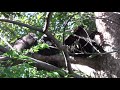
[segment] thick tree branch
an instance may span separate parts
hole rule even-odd
[[[41,68],[49,71],[58,70],[59,68],[47,63],[33,58],[29,57],[29,59],[33,60],[36,64],[37,66],[41,66],[39,67],[36,68]],[[0,61],[5,60],[6,60],[15,59],[13,58],[8,57],[1,55],[0,55]]]
[[[38,68],[36,69],[43,69],[49,71],[53,71],[58,70],[62,73],[59,74],[62,76],[65,76],[61,74],[63,73],[66,74],[68,73],[66,72],[63,70],[62,70],[59,68],[55,66],[42,61],[29,57],[29,59],[30,59],[35,63],[31,64],[35,66],[36,67]],[[13,59],[15,58],[12,58],[4,56],[0,56],[0,61]],[[16,64],[14,65],[22,63],[25,61],[21,61],[13,64],[13,65]]]
[[[0,19],[0,21],[12,23],[17,25],[26,27],[32,30],[35,30],[43,33],[43,30],[41,28],[33,27],[35,26],[30,26],[30,25],[19,22],[10,20],[4,19]]]
[[[55,70],[59,70],[60,73],[59,73],[61,76],[64,76],[64,74],[67,74],[67,72],[63,70],[61,70],[61,69],[50,64],[46,63],[30,57],[31,60],[35,61],[35,66],[40,68],[40,69],[42,68],[48,70],[48,71],[55,71]],[[76,78],[82,78],[81,76],[77,75],[78,74],[72,73],[72,76]],[[63,73],[65,73],[63,74]]]
[[[60,70],[58,67],[52,65],[42,61],[29,57],[31,60],[35,61],[35,65],[40,67],[37,68],[40,68],[45,69],[49,71]]]
[[[67,74],[67,72],[63,70],[62,70],[59,68],[55,66],[42,61],[29,57],[29,60],[30,58],[33,62],[34,60],[34,63],[32,65],[36,67],[38,67],[36,68],[41,70],[42,69],[49,71],[58,71],[59,70],[60,77],[61,76],[65,76],[63,75]],[[0,56],[0,61],[3,60],[8,60],[12,59],[12,58],[4,56]],[[82,78],[82,77],[76,74],[71,75],[76,78]],[[23,61],[19,61],[21,62],[17,61],[19,62],[15,63],[15,65],[18,64],[25,62]],[[13,65],[14,65],[14,64],[13,63]]]
[[[85,65],[97,70],[99,70],[100,69],[99,64],[99,60],[100,56],[97,57],[89,59],[91,58],[83,58],[77,57],[71,58],[69,59],[71,63]],[[45,62],[52,61],[56,61],[61,64],[63,64],[61,66],[65,67],[65,61],[63,56],[61,55],[57,55],[47,56],[43,56],[35,53],[31,55],[33,56],[31,57],[38,59],[36,60],[41,60]]]

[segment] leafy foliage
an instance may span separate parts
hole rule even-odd
[[[72,30],[75,28],[80,25],[83,26],[84,26],[84,28],[90,32],[96,30],[96,28],[95,23],[93,19],[94,15],[93,12],[54,12],[51,19],[50,24],[49,31],[51,31],[53,35],[54,35],[56,39],[62,42],[63,40],[63,35],[64,33],[66,38],[70,33],[71,35],[71,28]],[[3,54],[3,55],[8,56],[15,59],[16,60],[21,60],[25,61],[28,60],[28,62],[26,63],[21,64],[13,66],[8,67],[4,67],[2,64],[0,67],[0,77],[4,77],[21,78],[45,78],[60,77],[58,73],[59,72],[52,72],[42,71],[44,70],[39,71],[34,67],[29,64],[29,57],[23,55],[29,52],[36,52],[40,49],[48,48],[50,47],[46,44],[40,44],[38,45],[33,47],[29,50],[25,50],[21,53],[19,53],[15,51],[11,51]],[[1,18],[6,18],[12,20],[13,20],[27,24],[31,25],[36,27],[43,28],[45,21],[46,12],[1,12],[0,15]],[[1,22],[0,28],[0,32],[3,38],[7,41],[12,45],[17,39],[22,37],[28,33],[31,32],[36,33],[39,38],[43,35],[43,34],[37,31],[31,30],[29,28],[23,27],[16,25],[10,24],[12,23]],[[7,45],[3,42],[5,41],[0,40],[0,45],[7,47]],[[69,77],[71,75],[65,75],[65,77]],[[8,61],[10,60],[6,61],[4,62],[10,62]],[[10,63],[12,63],[11,61]]]
[[[11,16],[15,17],[16,16],[20,16],[22,15],[18,12],[0,12],[1,15],[0,16],[2,15],[6,18],[10,18]]]
[[[14,66],[6,68],[2,67],[0,67],[0,77],[5,78],[58,78],[61,76],[56,72],[50,72],[42,70],[41,71],[37,71],[37,68],[32,66],[27,63],[22,63],[24,64],[21,64]]]
[[[11,51],[4,53],[4,56],[7,56],[11,58],[23,60],[28,60],[29,58],[29,57],[24,55],[24,53],[14,51]]]
[[[35,46],[30,49],[30,52],[39,52],[37,51],[41,50],[45,48],[49,48],[49,45],[45,43],[41,43],[43,44],[39,44]]]

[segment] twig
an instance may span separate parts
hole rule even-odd
[[[69,56],[68,53],[62,52],[65,59],[65,63],[68,68],[69,73],[73,73],[71,66],[71,64],[69,60]],[[68,20],[64,23],[63,28],[64,26],[63,33],[63,44],[64,46],[65,36],[65,30],[69,21],[71,20],[74,15],[77,15],[75,14],[71,15],[73,16],[70,16]],[[66,50],[66,52],[67,52],[67,51]]]
[[[67,61],[67,66],[69,73],[69,74],[73,74],[72,67],[71,66],[71,62],[69,56],[69,55],[66,48],[65,48],[63,53],[64,53],[66,63]]]
[[[7,44],[9,48],[10,47],[12,50],[16,50],[4,39],[1,35],[1,32],[0,34],[0,39],[5,42],[6,46]]]
[[[97,55],[102,55],[112,53],[116,52],[120,52],[120,50],[113,50],[115,51],[101,53],[76,53],[72,54],[74,53],[68,53],[71,55],[75,55],[82,54],[86,54],[90,55],[88,54]]]
[[[63,53],[65,60],[65,64],[67,65],[69,73],[72,74],[73,72],[71,66],[71,64],[69,58],[69,54],[67,52],[67,48],[66,48]],[[63,44],[64,46],[65,36],[65,30],[69,21],[71,20],[74,15],[75,15],[77,14],[73,14],[64,24],[63,27],[64,25],[63,34]]]
[[[96,42],[94,40],[90,39],[90,37],[87,38],[76,35],[73,35],[79,38],[80,40],[80,38],[83,39],[88,43],[85,44],[89,43],[98,53],[100,53],[98,49],[97,51],[97,48],[94,46],[93,46],[92,42]]]

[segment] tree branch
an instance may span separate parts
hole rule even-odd
[[[46,15],[47,18],[46,19],[43,31],[45,32],[48,31],[48,28],[50,24],[50,20],[52,16],[52,13],[54,12],[48,12]]]
[[[8,22],[11,23],[15,24],[26,27],[30,29],[38,31],[44,33],[52,40],[53,40],[53,41],[57,46],[59,49],[60,50],[64,52],[65,54],[66,60],[67,58],[68,65],[68,69],[70,74],[72,74],[73,73],[71,67],[69,59],[69,54],[67,52],[66,48],[62,46],[63,45],[59,42],[58,41],[49,31],[45,32],[43,32],[43,30],[39,28],[31,26],[27,24],[22,23],[14,21],[4,19],[0,19],[0,21]]]
[[[32,60],[35,61],[36,64],[34,64],[39,68],[45,69],[49,71],[59,70],[61,69],[57,67],[47,63],[33,58],[32,57],[28,57]],[[38,66],[39,66],[40,67],[38,67]]]
[[[10,60],[12,58],[8,57],[5,56],[1,55],[0,55],[0,61],[5,60]]]
[[[63,76],[65,75],[61,74],[63,73],[67,74],[67,72],[63,70],[62,70],[59,68],[55,66],[42,61],[29,57],[29,59],[30,59],[35,63],[31,64],[35,66],[36,67],[38,68],[36,69],[43,69],[48,71],[52,71],[59,70],[61,72],[60,75]],[[0,57],[0,61],[4,60],[8,60],[13,59],[15,58],[12,58],[4,56],[1,55]],[[23,63],[25,61],[21,61],[17,63],[15,63],[15,65],[18,64]],[[14,65],[14,64],[13,63],[13,65]]]
[[[10,47],[13,51],[14,49],[2,36],[0,32],[0,34],[0,39],[5,42],[6,46],[7,44],[9,48]]]
[[[65,60],[67,62],[67,67],[70,74],[74,73],[72,71],[71,65],[69,60],[69,54],[67,53],[67,49],[64,48],[64,49],[63,49],[62,45],[61,46],[59,42],[57,42],[57,40],[54,37],[52,37],[52,34],[48,32],[48,27],[49,27],[50,19],[52,15],[52,13],[47,13],[47,18],[46,18],[46,22],[45,22],[45,30],[44,30],[44,33],[46,33],[48,37],[50,37],[51,39],[54,40],[54,42],[56,42],[55,44],[57,44],[57,46],[59,46],[59,48],[61,48],[63,51],[65,57]],[[51,37],[50,36],[51,36]],[[62,48],[61,48],[62,47]]]
[[[69,59],[71,63],[85,65],[97,70],[99,70],[100,69],[99,64],[99,59],[100,55],[99,57],[91,58],[83,58],[77,57],[71,58]],[[45,61],[43,62],[54,61],[58,61],[56,62],[60,63],[60,65],[64,67],[65,67],[65,61],[63,56],[61,55],[57,55],[47,56],[43,56],[35,53],[31,55],[33,56],[32,57],[37,59],[38,60]],[[61,65],[61,64],[62,64],[63,65]]]
[[[17,25],[26,27],[30,29],[38,31],[43,33],[43,30],[41,28],[33,27],[35,26],[30,26],[30,25],[19,22],[10,20],[4,19],[0,19],[0,21],[12,23]]]
[[[45,32],[43,32],[43,29],[31,26],[27,24],[22,23],[15,21],[13,21],[5,19],[0,19],[0,21],[12,23],[18,25],[26,27],[32,30],[34,30],[38,31],[42,33],[45,33],[49,38],[53,40],[59,49],[62,50],[62,43],[61,45],[55,37],[54,39],[54,37],[49,31]]]

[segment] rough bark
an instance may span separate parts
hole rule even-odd
[[[100,63],[101,69],[102,69],[106,72],[108,76],[106,77],[120,77],[120,51],[119,53],[120,47],[119,48],[120,44],[120,15],[116,13],[110,12],[95,12],[96,20],[96,22],[97,30],[103,34],[104,38],[104,42],[103,47],[106,52],[109,52],[118,50],[118,52],[115,52],[104,55],[100,58]]]

